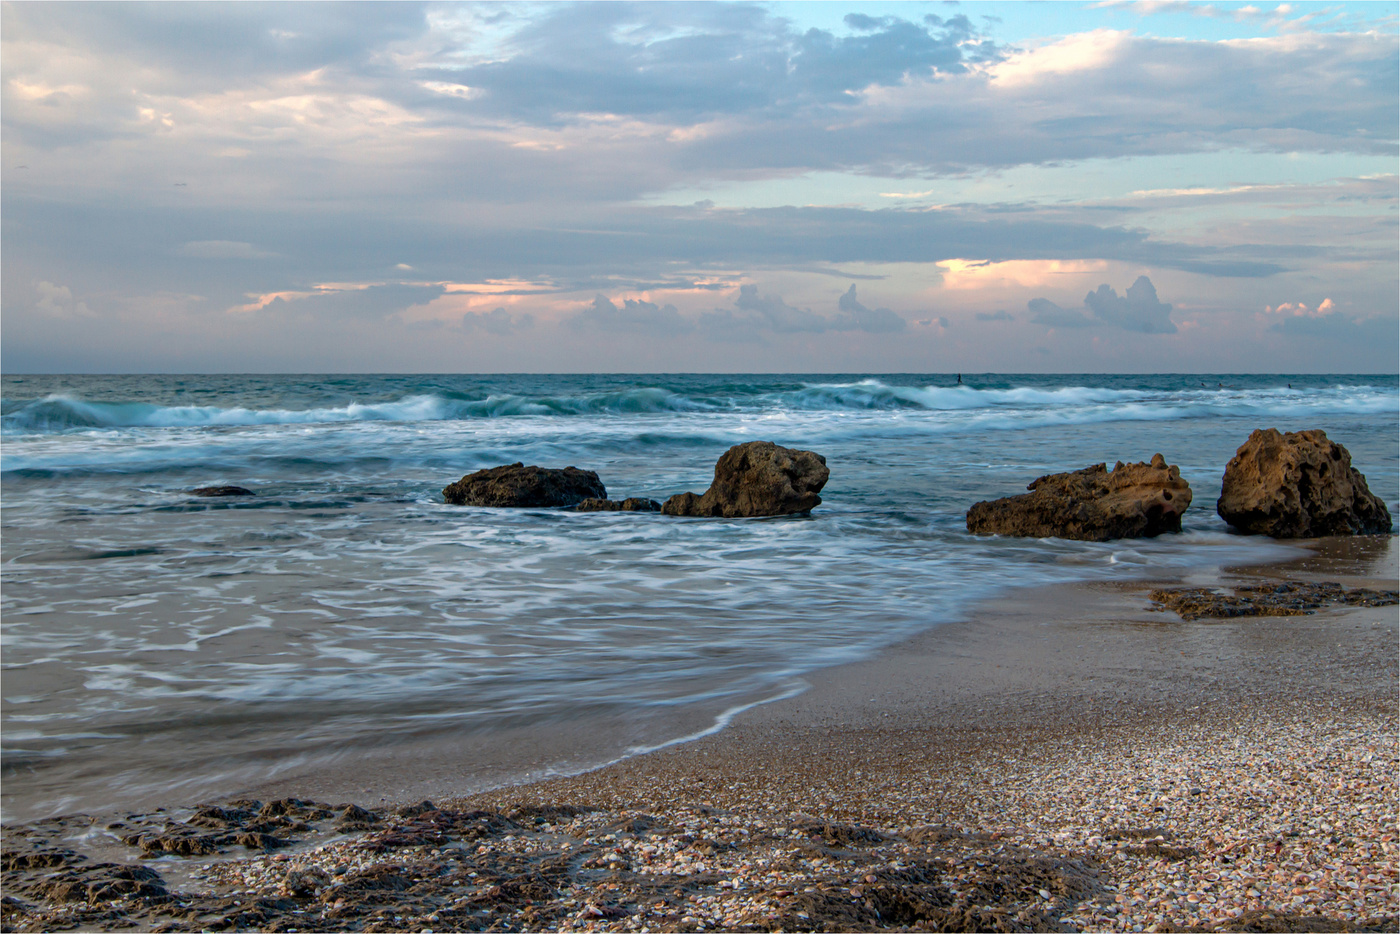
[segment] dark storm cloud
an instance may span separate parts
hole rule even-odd
[[[1045,298],[1034,298],[1027,303],[1033,322],[1052,327],[1088,327],[1098,323],[1106,323],[1126,330],[1149,334],[1171,334],[1177,332],[1177,327],[1169,318],[1172,306],[1159,300],[1154,286],[1146,276],[1140,276],[1121,297],[1109,284],[1103,284],[1086,295],[1083,305],[1093,314],[1092,318],[1077,311],[1066,309]]]

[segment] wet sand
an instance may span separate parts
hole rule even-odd
[[[12,930],[156,928],[420,930],[614,929],[619,930],[1086,929],[1393,930],[1396,926],[1397,613],[1395,607],[1332,608],[1309,616],[1187,620],[1152,608],[1151,589],[1291,580],[1340,582],[1344,587],[1396,588],[1396,539],[1328,541],[1300,547],[1298,560],[1269,568],[1200,570],[1187,577],[1014,592],[983,605],[971,620],[934,629],[871,660],[818,673],[804,695],[746,711],[720,733],[586,773],[390,813],[376,801],[359,831],[346,826],[345,809],[266,800],[290,789],[260,788],[258,806],[60,821],[7,831],[5,927]],[[223,852],[140,861],[136,854],[201,846]],[[102,859],[156,872],[159,878],[127,879]]]

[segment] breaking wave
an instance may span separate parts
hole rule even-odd
[[[1244,415],[1285,417],[1334,413],[1381,414],[1397,410],[1397,393],[1393,387],[1356,385],[1294,390],[1280,387],[1160,389],[1126,389],[1085,386],[984,388],[891,384],[874,378],[848,382],[808,383],[776,390],[772,384],[731,384],[705,392],[686,393],[655,386],[604,391],[548,394],[426,392],[407,394],[393,400],[300,408],[223,407],[212,405],[164,405],[132,401],[96,401],[65,393],[14,404],[0,419],[5,433],[53,433],[94,429],[224,427],[359,422],[411,422],[551,416],[639,416],[652,414],[719,413],[767,414],[880,411],[1011,414],[1049,417],[1052,422],[1128,420]]]

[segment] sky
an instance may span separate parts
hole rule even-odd
[[[0,369],[7,373],[154,372],[1397,372],[1400,368],[1400,30],[1395,3],[1196,3],[1143,2],[975,3],[4,3],[0,11]]]

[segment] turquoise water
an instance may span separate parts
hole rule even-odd
[[[964,613],[973,600],[1005,587],[1080,579],[1105,579],[1194,564],[1269,558],[1277,545],[1231,534],[1213,511],[1224,465],[1254,427],[1321,428],[1348,448],[1375,491],[1397,510],[1400,394],[1395,376],[1024,376],[963,374],[890,376],[7,376],[0,387],[4,818],[124,804],[173,789],[208,797],[283,771],[376,756],[403,743],[501,742],[499,775],[522,731],[561,729],[598,735],[599,757],[677,736],[688,713],[705,717],[790,688],[804,672],[861,656]],[[679,520],[652,515],[447,507],[440,488],[481,467],[516,461],[596,470],[614,498],[704,491],[717,458],[730,445],[762,438],[826,455],[832,476],[812,516],[764,520]],[[1104,461],[1146,460],[1159,451],[1180,468],[1195,492],[1182,536],[1105,544],[972,538],[962,523],[971,502],[1020,492],[1036,476]],[[198,500],[189,489],[235,483],[256,492],[250,500]]]

